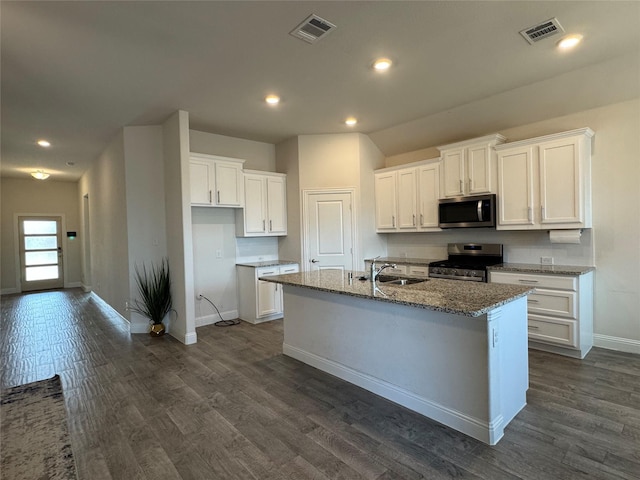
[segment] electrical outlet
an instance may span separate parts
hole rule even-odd
[[[203,299],[203,295],[201,294],[197,294],[196,298],[199,300],[202,300]]]
[[[220,259],[221,257],[222,259],[222,252],[219,248],[217,251],[216,249],[216,258]]]
[[[553,257],[544,257],[544,256],[540,258],[540,263],[543,265],[553,265],[554,261]]]

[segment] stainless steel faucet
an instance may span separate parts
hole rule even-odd
[[[379,274],[385,269],[388,268],[396,268],[396,264],[391,264],[387,263],[383,264],[380,268],[376,270],[376,266],[375,261],[377,257],[371,261],[370,276],[371,281],[374,283]]]

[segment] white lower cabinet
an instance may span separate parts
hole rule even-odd
[[[241,265],[237,265],[239,300],[239,318],[254,324],[276,319],[283,317],[284,308],[282,286],[274,283],[261,281],[260,277],[300,272],[298,264],[288,264],[265,267],[257,267]]]
[[[524,285],[535,287],[534,292],[528,295],[528,327],[529,347],[583,359],[593,345],[593,273],[589,272],[582,275],[573,276],[553,275],[532,273],[498,272],[490,271],[489,278],[491,283],[498,283]]]

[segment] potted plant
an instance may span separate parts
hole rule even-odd
[[[146,317],[150,320],[151,325],[150,336],[162,336],[165,332],[165,327],[162,321],[168,313],[173,310],[172,306],[171,283],[169,265],[167,259],[163,259],[160,265],[152,265],[148,271],[144,263],[141,269],[135,266],[135,278],[140,298],[133,300],[132,305],[129,309]]]

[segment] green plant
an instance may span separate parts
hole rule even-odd
[[[148,271],[144,263],[141,269],[135,266],[135,279],[137,286],[140,299],[133,300],[133,304],[129,309],[148,318],[152,324],[161,324],[166,315],[173,310],[172,306],[171,283],[169,264],[167,259],[163,259],[160,265],[152,265]]]

